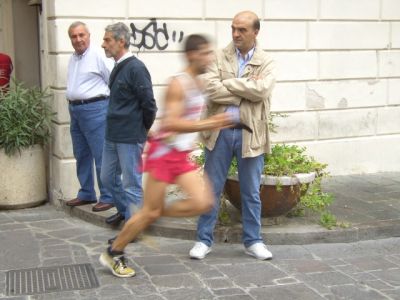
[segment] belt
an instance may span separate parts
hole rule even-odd
[[[241,123],[238,123],[234,126],[229,128],[234,129],[244,129],[251,133],[253,133],[252,129],[246,125]]]
[[[97,96],[99,97],[95,97],[83,100],[68,100],[69,104],[74,105],[81,105],[95,102],[100,101],[106,100],[109,97],[105,96]]]

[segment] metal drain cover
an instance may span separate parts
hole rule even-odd
[[[78,264],[74,265],[68,265],[39,268],[18,270],[11,270],[6,273],[6,292],[8,296],[21,295],[27,295],[76,290],[89,289],[98,287],[99,283],[91,264]]]

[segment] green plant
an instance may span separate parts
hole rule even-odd
[[[326,170],[327,164],[320,163],[310,156],[305,153],[306,148],[295,145],[277,144],[272,147],[270,154],[264,156],[264,175],[277,176],[275,177],[286,176],[293,176],[300,173],[308,173],[315,172],[316,176],[315,180],[308,184],[301,184],[300,188],[301,194],[299,203],[288,214],[289,217],[298,216],[304,216],[307,211],[320,215],[320,224],[330,230],[333,226],[341,226],[333,215],[329,213],[328,208],[334,199],[332,194],[323,192],[321,183],[323,179],[329,176]],[[237,161],[233,158],[229,171],[229,175],[234,175],[237,171]],[[203,165],[205,160],[204,153],[204,148],[203,150],[195,159],[199,165]],[[278,191],[282,188],[278,181],[277,189]],[[221,211],[225,208],[221,206]]]
[[[299,207],[303,207],[312,211],[313,212],[325,212],[326,210],[333,201],[333,195],[322,191],[321,183],[323,176],[318,176],[320,177],[316,177],[312,184],[311,183],[303,194],[300,199]],[[304,192],[304,185],[306,184],[302,185],[302,189]]]
[[[330,213],[328,209],[334,199],[332,194],[323,192],[321,183],[323,179],[329,175],[326,171],[327,164],[320,163],[310,156],[305,154],[306,148],[293,145],[277,144],[272,147],[271,154],[265,156],[265,160],[264,174],[275,176],[293,176],[300,173],[308,173],[315,172],[316,176],[313,182],[306,184],[301,184],[300,191],[300,201],[293,210],[289,212],[289,216],[303,216],[307,210],[320,215],[320,224],[328,229],[338,225],[335,216]]]
[[[203,144],[199,143],[197,144],[198,150],[196,150],[196,153],[189,157],[198,165],[198,166],[202,168],[204,166],[205,162],[205,147]]]
[[[53,114],[49,105],[44,99],[51,95],[45,90],[43,91],[37,87],[29,88],[22,83],[14,80],[8,91],[0,90],[0,149],[3,148],[6,154],[10,156],[17,152],[34,145],[44,145],[48,142],[50,137],[51,121]]]
[[[337,221],[335,216],[329,212],[323,212],[322,214],[321,212],[319,223],[320,221],[320,224],[328,229],[333,229],[331,228],[337,226]]]
[[[275,118],[284,118],[288,117],[288,115],[283,113],[275,112],[270,112],[268,120],[268,127],[270,132],[274,133],[278,132],[277,131],[278,126],[274,123]]]
[[[328,208],[334,199],[332,194],[323,192],[321,184],[322,180],[329,175],[326,171],[327,165],[319,162],[305,153],[306,148],[295,145],[277,144],[272,147],[270,154],[264,156],[264,175],[277,176],[275,177],[287,176],[291,177],[300,173],[308,173],[315,172],[316,177],[313,182],[306,184],[301,184],[300,189],[300,202],[288,214],[289,217],[294,216],[304,216],[307,210],[308,212],[319,214],[320,218],[319,224],[329,229],[335,226],[345,227],[349,224],[338,223],[334,215],[329,212]],[[277,127],[274,123],[274,118],[279,117],[287,117],[287,115],[279,113],[271,113],[268,122],[268,127],[271,132],[276,132]],[[200,145],[201,150],[200,155],[195,156],[195,160],[198,165],[203,166],[205,161],[204,146]],[[229,171],[230,176],[236,174],[238,166],[235,157],[232,161]],[[221,203],[220,212],[220,218],[226,219],[226,214],[222,211],[226,208]],[[277,191],[281,191],[282,187],[278,179]]]
[[[314,158],[309,156],[304,153],[306,149],[295,145],[277,144],[271,148],[271,154],[265,155],[264,160],[265,163],[264,168],[264,175],[281,176],[293,176],[294,174],[315,172],[319,173],[326,168],[327,165],[316,162]]]
[[[227,201],[225,197],[222,197],[222,199],[220,199],[220,208],[218,214],[218,220],[219,224],[226,226],[231,224],[231,219],[230,215],[228,211],[227,205]]]

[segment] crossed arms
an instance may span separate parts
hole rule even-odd
[[[260,67],[259,75],[250,75],[247,77],[221,79],[224,77],[223,70],[219,65],[218,61],[214,62],[205,76],[207,89],[206,90],[210,101],[211,101],[217,104],[226,105],[239,105],[242,100],[253,102],[267,101],[268,98],[271,92],[275,82],[275,66],[273,61],[269,60],[264,62]]]

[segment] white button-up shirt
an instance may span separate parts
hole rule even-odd
[[[102,49],[90,46],[81,56],[75,53],[70,58],[68,66],[67,87],[66,96],[68,100],[83,100],[99,96],[109,96],[109,92],[108,83],[110,74],[114,64],[113,60],[106,57]]]

